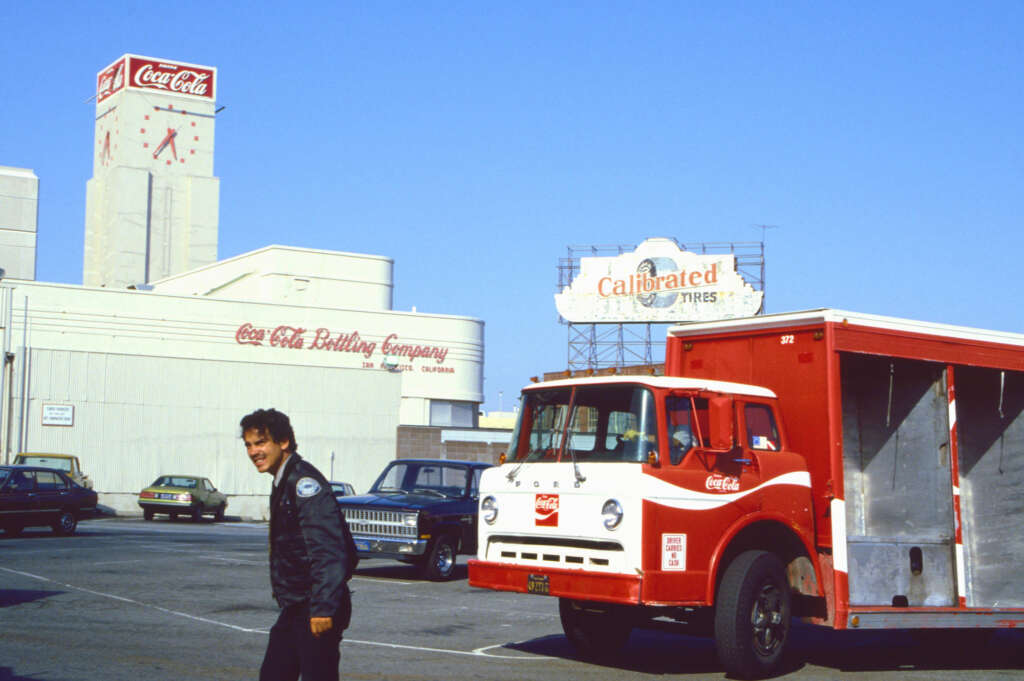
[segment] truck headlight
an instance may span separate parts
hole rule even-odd
[[[487,524],[494,524],[498,514],[498,506],[496,498],[493,496],[486,496],[481,503],[481,513],[484,520]]]
[[[402,524],[407,527],[416,528],[418,524],[418,513],[405,513],[402,517]]]
[[[609,530],[613,530],[618,527],[622,520],[623,514],[623,510],[619,502],[614,499],[609,499],[603,505],[602,510],[603,524]]]

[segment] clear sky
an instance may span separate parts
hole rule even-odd
[[[656,235],[686,241],[759,241],[766,224],[766,300],[769,313],[826,307],[1022,332],[1021,293],[1012,282],[1024,259],[1022,216],[1024,197],[1024,3],[1020,2],[483,2],[106,2],[0,2],[0,165],[32,168],[40,179],[37,279],[81,284],[86,182],[92,174],[95,75],[124,52],[218,67],[215,174],[221,179],[219,258],[273,244],[385,255],[395,260],[395,308],[478,317],[486,321],[485,409],[509,408],[528,377],[567,366],[567,333],[554,307],[558,260],[570,244],[633,244]]]

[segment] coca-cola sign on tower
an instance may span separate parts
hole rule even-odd
[[[171,95],[215,101],[216,68],[132,55],[125,55],[97,75],[97,101],[101,102],[122,87],[118,79],[123,79],[123,86],[131,89],[153,91]]]

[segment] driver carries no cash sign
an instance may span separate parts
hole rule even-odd
[[[282,610],[271,630],[259,678],[263,681],[296,681],[301,673],[302,681],[337,680],[342,634],[351,618],[351,599],[347,583],[358,559],[353,540],[327,480],[317,469],[298,455],[295,436],[287,416],[273,409],[256,411],[240,420],[241,432],[248,456],[259,471],[274,476],[274,484],[270,498],[270,572],[273,595]]]

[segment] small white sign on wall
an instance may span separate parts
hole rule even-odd
[[[662,534],[662,552],[661,569],[665,571],[684,571],[686,568],[686,534]]]
[[[74,405],[50,404],[42,404],[42,426],[62,426],[69,427],[74,425]]]

